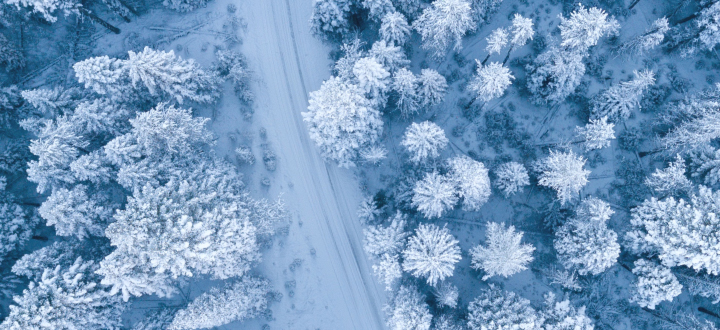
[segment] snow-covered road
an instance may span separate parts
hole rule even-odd
[[[270,195],[281,193],[293,215],[293,223],[287,236],[282,242],[265,253],[261,270],[285,296],[280,303],[273,306],[275,320],[270,323],[271,329],[356,329],[361,330],[384,329],[382,310],[385,293],[372,274],[371,269],[362,249],[362,230],[356,215],[356,209],[361,196],[357,182],[350,171],[338,169],[336,165],[324,163],[317,149],[308,136],[301,114],[307,108],[308,92],[318,89],[322,81],[329,76],[328,48],[311,35],[308,24],[312,9],[312,0],[246,0],[238,3],[239,13],[248,23],[241,50],[247,57],[257,79],[255,113],[254,119],[267,129],[269,141],[279,157],[278,169],[274,174]],[[296,259],[302,259],[302,265],[294,271],[287,267]],[[294,281],[293,297],[282,285],[292,288]]]

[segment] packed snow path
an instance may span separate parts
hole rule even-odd
[[[361,196],[357,182],[350,171],[340,169],[334,164],[326,164],[321,158],[318,150],[310,139],[300,113],[307,110],[308,92],[318,89],[322,81],[329,76],[328,48],[311,35],[308,24],[312,9],[312,0],[254,0],[239,2],[240,14],[248,24],[241,51],[248,57],[250,66],[258,80],[256,89],[255,119],[268,130],[268,139],[279,158],[279,167],[274,176],[274,190],[281,192],[293,216],[293,223],[283,245],[265,253],[262,270],[285,296],[280,303],[273,306],[275,321],[270,323],[272,329],[356,329],[361,330],[384,329],[382,310],[384,295],[383,288],[377,284],[362,248],[362,230],[356,215],[356,209]],[[288,270],[288,266],[296,257],[303,260],[301,266],[295,271]],[[292,298],[281,285],[293,280],[295,284]]]

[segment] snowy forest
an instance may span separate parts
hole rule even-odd
[[[720,0],[239,0],[2,0],[0,7],[0,315],[0,330],[188,330],[192,329],[335,330],[720,330],[720,39]]]

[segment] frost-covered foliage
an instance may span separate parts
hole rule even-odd
[[[460,198],[462,198],[463,210],[470,211],[478,211],[482,205],[486,203],[491,193],[491,187],[488,172],[483,163],[474,160],[465,155],[452,158],[448,160],[449,174],[450,178],[456,181],[457,191]]]
[[[360,157],[362,161],[368,164],[376,165],[380,164],[383,159],[387,158],[388,150],[382,146],[378,145],[372,145],[360,151]]]
[[[350,18],[353,2],[349,0],[316,0],[313,5],[313,12],[310,21],[311,30],[318,37],[328,40],[339,40],[350,31]]]
[[[632,273],[637,276],[634,286],[634,295],[631,296],[631,301],[636,303],[644,308],[655,309],[656,306],[663,301],[671,301],[682,292],[682,286],[668,267],[643,259],[635,261]]]
[[[502,191],[505,197],[509,197],[517,193],[522,191],[524,187],[530,184],[528,172],[524,165],[516,162],[509,162],[500,165],[495,171],[496,178],[494,182],[495,186]]]
[[[468,307],[468,327],[472,330],[529,330],[538,329],[541,325],[542,321],[538,316],[536,312],[530,305],[530,301],[519,296],[512,292],[505,291],[494,286],[494,284],[487,289],[482,290],[481,294],[472,301]]]
[[[181,12],[188,12],[204,6],[207,4],[208,0],[164,0],[162,4],[171,9]]]
[[[0,325],[0,329],[5,330],[77,329],[122,329],[121,314],[124,308],[119,298],[109,294],[97,282],[97,276],[92,272],[97,268],[93,262],[87,262],[78,257],[74,262],[67,265],[44,269],[41,276],[33,281],[23,293],[14,297],[14,305],[10,305],[10,313]]]
[[[378,262],[372,266],[373,272],[380,280],[384,284],[387,291],[393,291],[394,287],[402,277],[402,269],[398,254],[385,254],[380,257]]]
[[[372,196],[368,196],[362,200],[358,208],[357,214],[359,219],[364,223],[371,223],[375,221],[379,216],[381,212],[378,208],[377,204]]]
[[[454,208],[459,199],[456,186],[454,180],[436,172],[431,172],[426,174],[424,178],[416,182],[413,189],[412,206],[417,208],[426,218],[439,218],[445,212]]]
[[[600,38],[607,34],[616,34],[620,27],[618,21],[611,17],[609,19],[607,14],[604,10],[594,7],[587,9],[580,3],[576,10],[571,13],[569,18],[560,17],[560,23],[559,27],[562,39],[561,46],[573,51],[585,52],[589,48],[597,44]]]
[[[419,106],[417,94],[418,81],[415,75],[409,70],[405,68],[401,68],[394,73],[392,87],[396,95],[396,106],[404,116],[408,117],[413,115],[419,111]]]
[[[400,46],[404,45],[410,37],[411,32],[411,28],[407,21],[406,17],[401,12],[391,12],[382,17],[379,33],[380,37],[389,44],[394,44]]]
[[[511,33],[511,37],[510,41],[511,47],[516,48],[524,46],[528,40],[532,40],[535,33],[532,19],[523,17],[522,15],[516,13],[513,17],[512,22]]]
[[[556,104],[565,100],[565,98],[575,91],[585,73],[586,67],[583,61],[584,54],[579,52],[568,52],[556,47],[552,47],[538,56],[537,56],[532,64],[528,64],[526,68],[528,72],[527,79],[527,86],[531,93],[533,102],[537,104]]]
[[[440,306],[446,306],[450,308],[455,308],[457,305],[459,294],[458,288],[454,285],[448,282],[443,282],[434,292],[436,300]]]
[[[111,219],[112,213],[112,209],[106,206],[104,201],[99,199],[97,195],[88,194],[87,186],[83,185],[77,185],[71,190],[63,188],[54,189],[49,198],[44,202],[38,210],[41,216],[45,219],[48,226],[54,226],[57,234],[63,236],[75,236],[80,239],[90,236],[103,236],[106,225]]]
[[[563,204],[573,199],[588,182],[588,178],[590,171],[584,169],[583,167],[586,161],[582,156],[576,155],[571,151],[567,152],[559,152],[551,150],[549,156],[537,162],[535,166],[536,171],[539,172],[538,179],[538,184],[544,186],[554,189],[557,193],[557,199]]]
[[[462,48],[462,38],[467,32],[472,31],[476,28],[476,24],[472,14],[472,9],[470,3],[466,0],[435,0],[430,7],[426,8],[413,24],[413,28],[422,36],[422,48],[430,51],[434,57],[439,58],[443,57],[448,49],[458,50]]]
[[[593,101],[592,117],[598,119],[603,117],[607,117],[612,121],[618,121],[627,119],[631,114],[632,110],[638,107],[644,93],[649,87],[655,83],[655,76],[653,71],[647,70],[641,71],[634,71],[635,79],[614,85],[598,95]]]
[[[446,227],[441,228],[435,225],[420,224],[415,231],[415,235],[411,236],[408,240],[407,248],[403,252],[403,269],[416,277],[426,278],[428,284],[434,286],[439,282],[448,277],[452,276],[456,263],[461,259],[459,243]]]
[[[436,71],[432,69],[423,69],[418,79],[419,85],[419,89],[417,93],[419,98],[419,102],[422,107],[432,107],[442,102],[445,96],[448,87],[446,79]]]
[[[486,39],[487,45],[485,49],[489,56],[493,54],[499,54],[502,50],[508,43],[509,34],[505,28],[498,28],[493,30],[490,35]]]
[[[389,226],[375,225],[370,226],[364,230],[365,241],[364,242],[364,248],[367,253],[377,257],[379,257],[385,254],[392,255],[398,254],[403,250],[408,233],[404,230],[407,223],[406,216],[399,212],[391,219]]]
[[[556,301],[555,295],[549,291],[545,296],[545,304],[544,309],[540,311],[540,317],[543,321],[542,330],[594,330],[594,325],[591,319],[585,315],[585,306],[576,309],[568,300],[560,301]]]
[[[395,72],[400,69],[406,66],[410,63],[401,47],[391,43],[389,43],[384,40],[374,42],[369,52],[370,56],[376,59],[378,63],[391,72]]]
[[[360,150],[375,143],[380,135],[383,125],[379,112],[364,95],[364,90],[356,85],[345,82],[341,79],[333,77],[323,83],[320,90],[310,93],[308,112],[302,113],[304,120],[308,123],[310,136],[319,147],[324,157],[338,162],[341,167],[353,167],[359,156]]]
[[[669,43],[669,50],[680,50],[682,56],[690,56],[704,50],[712,50],[720,41],[720,3],[713,1],[698,1],[699,12],[689,17],[690,21],[685,23],[683,20],[684,25],[676,27],[673,36]]]
[[[556,231],[554,245],[559,260],[566,268],[576,270],[581,275],[591,274],[596,276],[614,265],[620,254],[620,246],[617,240],[617,234],[607,226],[607,222],[614,213],[606,202],[594,197],[591,197],[582,201],[576,211],[576,216],[564,224]]]
[[[697,194],[691,196],[689,203],[683,199],[676,200],[672,197],[668,197],[663,200],[659,200],[653,197],[632,210],[631,224],[633,228],[626,234],[630,249],[637,253],[649,253],[656,254],[663,265],[668,267],[685,266],[698,271],[705,271],[712,275],[720,275],[720,236],[720,219],[716,216],[720,211],[720,192],[714,192],[709,188],[701,186]]]
[[[675,195],[679,192],[688,191],[692,186],[692,184],[685,174],[686,170],[685,160],[678,154],[674,161],[670,162],[666,168],[662,169],[657,169],[646,179],[645,184],[660,194],[668,194]]]
[[[584,147],[587,151],[605,148],[610,146],[611,142],[610,140],[615,139],[614,130],[614,123],[607,123],[607,115],[599,119],[590,119],[590,122],[583,127],[576,127],[576,134],[582,139]]]
[[[30,217],[24,209],[19,204],[4,202],[0,204],[0,262],[4,261],[5,257],[10,253],[23,247],[31,237],[33,229],[37,223],[34,217]]]
[[[515,232],[515,227],[511,225],[507,227],[503,224],[499,224],[495,222],[489,222],[486,231],[486,240],[485,245],[478,245],[470,251],[472,260],[471,267],[478,270],[482,270],[486,273],[483,277],[483,281],[497,275],[507,277],[519,272],[527,269],[528,264],[533,260],[532,254],[536,249],[530,244],[521,244],[523,232]]]
[[[197,297],[186,307],[176,313],[172,322],[168,327],[168,330],[187,330],[218,327],[232,322],[254,317],[265,311],[267,307],[267,294],[269,290],[269,283],[265,280],[249,277],[244,278],[221,289],[215,288]]]
[[[82,5],[79,1],[67,0],[7,0],[3,3],[10,5],[14,5],[18,10],[24,7],[39,15],[48,22],[52,23],[57,21],[57,11],[61,12],[64,16],[68,16],[72,14],[79,15],[79,9]]]
[[[154,310],[148,311],[143,319],[134,324],[131,330],[165,330],[171,324],[175,314],[176,310],[175,308],[159,308]]]
[[[251,90],[250,87],[251,72],[244,56],[238,52],[227,50],[218,50],[216,53],[217,62],[215,68],[220,76],[230,80],[233,84],[236,95],[243,101],[250,102],[254,100],[254,95]]]
[[[425,301],[425,297],[414,287],[403,285],[398,290],[390,304],[385,307],[387,315],[387,325],[390,330],[429,330],[430,328],[433,316],[430,312],[429,307]]]
[[[352,71],[356,79],[361,90],[363,90],[373,106],[381,108],[384,107],[387,101],[387,92],[390,88],[391,81],[390,74],[376,58],[372,57],[362,57],[354,65]]]
[[[441,127],[434,123],[429,121],[425,121],[420,123],[412,123],[406,130],[400,145],[406,148],[411,155],[410,160],[416,163],[423,163],[430,159],[434,159],[440,156],[440,152],[445,149],[449,141],[445,135],[444,131]]]
[[[466,328],[463,322],[452,314],[442,314],[433,319],[433,325],[432,330],[465,330]]]
[[[340,47],[340,51],[342,52],[343,56],[335,62],[333,72],[338,77],[345,81],[351,81],[355,78],[353,73],[353,69],[356,62],[366,54],[364,49],[365,43],[358,38],[355,38],[350,41],[342,44]]]
[[[395,9],[391,0],[361,0],[360,7],[368,11],[368,17],[372,20],[379,21],[383,18],[389,13],[395,12]]]
[[[690,294],[696,295],[710,299],[714,305],[720,303],[720,280],[718,277],[705,274],[700,275],[692,273],[693,274],[684,274],[681,272],[676,273],[676,274],[683,286],[687,288]]]
[[[497,62],[492,62],[485,66],[484,66],[478,62],[478,67],[475,75],[467,87],[469,91],[473,92],[475,97],[483,102],[487,102],[503,95],[506,89],[512,84],[513,76],[508,68]]]
[[[692,154],[691,163],[691,177],[703,178],[703,182],[707,185],[713,186],[720,183],[720,149],[705,148],[704,150],[701,150]]]
[[[720,137],[720,125],[716,124],[720,121],[720,87],[717,83],[714,87],[690,96],[679,102],[674,106],[662,117],[663,122],[671,125],[672,129],[664,136],[660,140],[661,145],[671,153],[682,153],[695,151],[706,147],[711,141]]]
[[[670,29],[668,19],[665,17],[661,17],[654,21],[652,25],[642,34],[634,37],[621,45],[618,52],[623,54],[641,56],[658,46],[664,39],[666,34]]]

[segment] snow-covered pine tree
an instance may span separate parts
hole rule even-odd
[[[720,280],[718,277],[705,274],[700,275],[693,272],[674,272],[680,281],[690,294],[707,298],[711,300],[713,305],[720,303]]]
[[[380,37],[389,44],[393,44],[399,46],[403,46],[409,38],[411,33],[411,28],[407,21],[406,17],[401,12],[389,12],[382,17],[379,33]]]
[[[511,85],[514,78],[509,69],[498,62],[492,62],[485,66],[479,62],[476,64],[478,65],[476,73],[472,80],[468,85],[467,89],[473,93],[473,100],[478,99],[484,102],[487,102],[503,95],[506,89]]]
[[[70,190],[63,188],[59,188],[53,189],[52,194],[42,204],[38,210],[41,217],[46,220],[47,226],[54,226],[57,234],[61,236],[74,236],[79,239],[83,239],[89,236],[95,236],[100,237],[104,235],[105,228],[112,218],[112,208],[108,206],[106,202],[101,199],[102,194],[88,194],[88,187],[84,185],[80,184],[74,187]]]
[[[387,325],[390,330],[429,330],[433,317],[423,295],[414,287],[404,285],[400,287],[390,303],[385,308],[387,315]]]
[[[394,255],[400,253],[405,246],[405,241],[409,234],[404,230],[407,223],[406,216],[398,211],[392,218],[388,226],[376,225],[369,226],[364,231],[365,240],[364,241],[364,248],[367,253],[377,257],[379,257],[385,254]]]
[[[374,144],[360,151],[360,157],[362,161],[368,164],[374,165],[378,165],[383,160],[387,157],[388,152],[386,148],[378,144]]]
[[[25,210],[18,204],[10,202],[2,202],[0,205],[0,262],[3,262],[10,253],[23,247],[30,239],[34,228],[37,223],[34,217],[29,216]],[[2,190],[4,194],[4,186]]]
[[[386,291],[393,291],[397,283],[402,277],[402,269],[398,254],[383,254],[377,263],[372,266],[373,272],[381,281],[385,286]]]
[[[545,307],[539,312],[540,316],[543,321],[542,330],[594,330],[594,325],[591,319],[585,315],[585,306],[576,309],[568,300],[560,301],[556,301],[555,295],[550,291],[545,296]]]
[[[530,301],[517,295],[513,292],[505,291],[496,287],[491,284],[489,288],[482,290],[480,295],[471,302],[468,307],[468,327],[473,330],[537,329],[541,327],[542,321],[538,316],[536,311],[530,306]]]
[[[668,108],[668,111],[661,117],[662,123],[672,127],[668,133],[659,140],[661,144],[669,154],[691,152],[705,148],[713,140],[720,137],[720,126],[716,124],[720,121],[720,84],[716,84],[714,87],[687,97],[676,104]]]
[[[439,287],[433,292],[435,296],[438,305],[442,306],[446,306],[450,308],[456,308],[459,296],[459,292],[458,287],[448,282],[444,282],[439,285]]]
[[[428,108],[436,105],[443,101],[448,87],[446,79],[436,71],[432,69],[422,69],[419,78],[418,76],[419,86],[418,95],[420,100],[419,102],[422,107]]]
[[[387,92],[390,88],[391,83],[390,74],[376,58],[372,57],[363,57],[358,60],[353,67],[353,73],[358,82],[358,86],[364,91],[366,96],[375,107],[380,109],[384,107],[387,101]]]
[[[269,291],[269,283],[265,280],[246,276],[240,280],[226,285],[223,289],[214,288],[197,297],[185,308],[177,311],[172,322],[168,327],[168,330],[188,330],[218,327],[235,321],[239,321],[258,316],[267,309],[267,295]]]
[[[409,70],[405,68],[401,68],[395,72],[393,77],[392,88],[396,96],[396,106],[405,117],[410,117],[419,111],[419,106],[417,92],[418,83],[415,75]]]
[[[690,56],[704,50],[712,50],[720,41],[720,3],[716,1],[711,0],[709,1],[698,1],[699,12],[686,18],[683,25],[677,28],[668,44],[668,50],[679,50],[682,56]]]
[[[350,41],[342,44],[340,47],[340,51],[342,52],[343,56],[336,61],[333,68],[333,73],[342,80],[346,82],[352,81],[355,77],[353,71],[354,66],[359,59],[364,57],[366,53],[364,49],[365,43],[358,38],[355,38]]]
[[[629,299],[644,308],[648,308],[654,310],[657,305],[663,301],[671,301],[677,296],[681,294],[682,286],[668,267],[644,259],[640,259],[634,262],[634,267],[632,271],[637,277],[633,284],[634,294]]]
[[[370,56],[376,59],[376,61],[389,71],[394,72],[399,69],[407,66],[410,62],[407,58],[401,47],[383,40],[374,42],[369,53]]]
[[[124,307],[120,299],[108,294],[97,282],[98,278],[93,272],[96,268],[95,264],[77,258],[74,263],[64,267],[59,265],[54,268],[45,268],[40,278],[35,279],[23,293],[13,298],[15,305],[10,305],[10,313],[0,325],[1,330],[55,329],[122,329],[121,315]]]
[[[703,178],[703,182],[707,185],[712,186],[717,185],[720,181],[720,149],[705,148],[691,154],[691,176],[697,178]]]
[[[446,278],[452,276],[456,263],[461,259],[459,243],[446,227],[439,227],[433,224],[420,224],[416,230],[414,235],[409,238],[407,246],[403,253],[403,269],[416,277],[426,278],[428,285],[435,286],[439,281],[443,281]]]
[[[375,222],[378,217],[380,216],[381,212],[376,203],[373,196],[368,196],[362,200],[358,208],[357,214],[359,218],[363,224],[371,223]]]
[[[478,211],[482,205],[486,203],[491,193],[491,187],[488,172],[483,163],[474,160],[467,156],[463,155],[452,158],[448,160],[449,174],[450,178],[456,182],[457,190],[459,197],[462,198],[463,210],[470,211]]]
[[[215,53],[217,60],[215,65],[215,69],[220,76],[225,78],[231,80],[234,86],[235,93],[243,102],[252,102],[254,98],[254,95],[250,88],[250,80],[252,75],[245,57],[241,53],[230,50],[219,50]]]
[[[360,7],[368,11],[368,19],[375,21],[379,21],[383,18],[389,13],[395,12],[395,8],[391,0],[361,0]]]
[[[313,10],[310,22],[311,31],[318,37],[327,40],[341,40],[350,30],[350,18],[354,2],[349,0],[315,0],[313,4]]]
[[[89,249],[85,249],[89,246],[76,244],[78,242],[69,242],[65,240],[60,240],[41,248],[30,253],[26,254],[16,261],[11,270],[15,275],[27,277],[31,281],[39,281],[44,273],[46,269],[54,270],[58,265],[62,267],[69,267],[76,261],[80,251],[91,254],[96,251]]]
[[[109,94],[118,94],[122,92],[120,87],[123,74],[123,61],[118,59],[108,57],[107,55],[90,58],[82,61],[77,62],[72,66],[76,77],[81,84],[84,84],[85,88],[89,88],[102,95]]]
[[[70,170],[70,164],[80,156],[89,143],[77,130],[77,128],[71,120],[66,116],[62,116],[52,120],[46,121],[43,127],[37,135],[37,139],[32,140],[29,148],[31,153],[37,156],[38,160],[31,160],[28,164],[28,180],[37,184],[37,192],[42,193],[53,187],[74,183],[75,179]]]
[[[505,197],[509,197],[516,193],[521,192],[525,186],[530,184],[528,172],[524,165],[516,162],[509,162],[500,165],[495,171],[496,179],[494,183],[496,187],[502,191]]]
[[[93,137],[104,135],[115,136],[120,134],[127,130],[128,126],[128,121],[132,112],[124,109],[108,99],[100,98],[90,101],[80,102],[74,109],[71,119],[79,131],[86,135]]]
[[[607,120],[608,120],[607,116],[603,116],[602,118],[596,119],[591,118],[588,124],[583,127],[576,127],[576,135],[583,141],[583,145],[586,151],[588,151],[605,148],[610,146],[611,142],[610,140],[615,139],[614,130],[614,123],[608,123]]]
[[[636,253],[649,253],[657,255],[662,264],[668,267],[685,266],[693,269],[698,272],[705,271],[712,275],[720,275],[720,245],[716,242],[720,241],[720,223],[715,216],[720,210],[720,192],[714,192],[709,188],[700,186],[697,194],[691,196],[689,203],[683,199],[677,200],[671,196],[661,200],[654,198],[645,201],[639,206],[631,210],[631,221],[632,229],[625,235],[631,250]]]
[[[538,185],[545,186],[554,189],[557,193],[557,198],[563,205],[567,202],[573,199],[588,182],[588,176],[590,171],[584,169],[583,167],[586,161],[584,157],[575,154],[571,151],[567,152],[559,152],[551,150],[549,156],[537,162],[534,169],[539,172],[538,179]]]
[[[478,25],[488,21],[491,14],[495,13],[503,0],[471,0],[472,4],[473,14],[477,21]]]
[[[516,13],[513,18],[512,23],[511,31],[510,48],[502,64],[505,65],[512,51],[525,45],[528,40],[532,40],[535,33],[532,19],[526,18]]]
[[[611,121],[618,121],[627,119],[635,108],[639,106],[643,94],[655,81],[655,76],[653,71],[647,70],[641,71],[634,71],[635,79],[617,84],[598,94],[593,101],[593,105],[591,117],[597,119],[604,117],[608,117]]]
[[[591,47],[597,44],[600,38],[607,34],[612,35],[617,33],[620,27],[618,22],[613,17],[609,17],[604,10],[594,7],[587,9],[580,3],[575,10],[571,13],[569,18],[560,16],[560,23],[559,27],[562,40],[561,46],[571,51],[578,52],[585,52]]]
[[[621,54],[641,56],[659,45],[664,39],[666,34],[670,29],[668,19],[665,17],[656,19],[653,23],[643,34],[636,36],[622,44],[617,51]]]
[[[176,308],[166,307],[151,310],[145,313],[144,318],[135,323],[131,329],[132,330],[166,330],[171,323],[174,317],[175,312],[177,311]]]
[[[310,136],[319,147],[323,155],[327,159],[337,161],[341,167],[353,167],[358,158],[360,150],[374,144],[377,140],[382,130],[383,124],[379,111],[372,106],[370,101],[364,96],[364,91],[356,85],[345,82],[341,79],[333,77],[323,83],[320,90],[310,93],[308,112],[302,113],[303,119],[308,123]]]
[[[573,93],[581,81],[586,69],[583,59],[585,54],[580,52],[566,51],[552,45],[549,49],[537,56],[533,63],[528,64],[526,68],[528,73],[527,78],[527,86],[532,94],[532,101],[537,104],[556,104],[564,101],[566,97]]]
[[[436,172],[431,172],[426,174],[424,178],[416,182],[413,191],[412,202],[412,206],[417,208],[426,218],[439,218],[446,211],[453,209],[459,198],[457,193],[457,189],[454,180]]]
[[[33,12],[39,15],[48,22],[53,23],[57,21],[57,17],[58,11],[62,13],[66,17],[70,15],[79,15],[80,13],[79,8],[83,6],[80,1],[70,0],[5,0],[4,3],[8,5],[13,5],[19,10],[23,8],[27,8]]]
[[[487,45],[485,49],[487,53],[486,58],[482,61],[481,66],[479,62],[478,69],[485,64],[492,54],[499,54],[502,50],[508,43],[509,34],[506,29],[501,27],[494,30],[491,33],[486,39]]]
[[[163,5],[171,9],[175,10],[179,12],[187,12],[206,6],[208,0],[164,0]]]
[[[433,325],[432,330],[466,330],[466,328],[463,321],[462,321],[454,315],[449,313],[447,314],[442,314],[437,317],[433,319]]]
[[[620,254],[620,246],[617,240],[617,234],[607,226],[607,222],[614,212],[606,202],[594,197],[591,197],[582,201],[576,211],[576,216],[564,224],[556,231],[554,245],[559,261],[568,269],[576,270],[581,275],[591,274],[596,276],[614,265]]]
[[[692,188],[692,184],[685,174],[686,170],[685,160],[678,154],[674,161],[670,162],[666,168],[662,169],[657,169],[645,180],[645,184],[660,194],[665,194],[676,195],[681,192],[687,191]]]
[[[406,148],[410,155],[410,160],[415,163],[423,163],[429,160],[437,158],[447,145],[449,141],[446,137],[443,129],[433,122],[427,121],[419,123],[412,123],[406,130],[400,145]]]
[[[477,27],[473,17],[470,3],[466,0],[435,0],[430,7],[426,8],[413,24],[413,28],[422,36],[422,47],[431,52],[432,57],[439,58],[444,57],[449,47],[456,51],[462,48],[462,38],[467,32],[472,31]]]
[[[507,227],[503,224],[499,224],[495,222],[489,222],[486,231],[486,242],[485,246],[479,245],[473,248],[470,252],[472,258],[471,267],[477,270],[484,270],[483,281],[497,275],[507,277],[519,272],[527,269],[528,264],[533,260],[532,252],[536,249],[530,244],[521,244],[523,232],[515,232],[515,227],[511,225]]]

